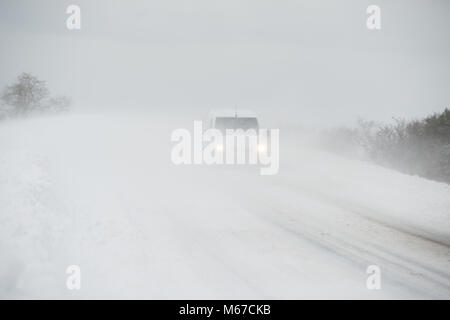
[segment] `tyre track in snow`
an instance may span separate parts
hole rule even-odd
[[[426,297],[433,298],[450,298],[450,276],[447,272],[425,265],[412,256],[407,257],[375,243],[368,237],[361,237],[362,233],[357,230],[351,236],[345,229],[329,231],[329,223],[324,216],[318,217],[313,214],[307,214],[293,205],[287,206],[282,199],[273,199],[271,195],[280,193],[258,188],[259,196],[255,197],[247,193],[241,199],[249,210],[259,217],[286,231],[311,242],[335,255],[352,262],[353,266],[357,266],[363,270],[370,264],[379,264],[382,268],[383,278],[389,281],[413,290]],[[316,196],[313,200],[329,206],[330,216],[335,211],[333,207],[347,212],[346,216],[351,224],[355,218],[364,224],[368,225],[373,229],[390,234],[391,239],[385,239],[395,242],[397,236],[415,238],[415,242],[425,246],[422,247],[433,246],[437,255],[439,250],[449,257],[449,250],[448,246],[428,240],[422,237],[409,234],[362,216],[350,208],[338,205],[329,199]],[[416,246],[417,251],[424,249]],[[310,199],[311,194],[307,193]],[[254,203],[259,203],[256,207]]]

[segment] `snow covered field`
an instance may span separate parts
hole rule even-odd
[[[255,298],[360,298],[365,299],[396,298],[450,298],[450,186],[402,174],[367,163],[341,158],[298,142],[294,135],[284,135],[281,129],[280,172],[274,176],[261,176],[256,168],[241,167],[175,166],[170,162],[170,131],[181,126],[190,128],[191,122],[169,122],[147,116],[68,115],[0,123],[0,298],[193,298]],[[73,264],[81,266],[81,291],[66,289],[66,267]],[[381,290],[368,290],[366,267],[377,264],[381,269]]]

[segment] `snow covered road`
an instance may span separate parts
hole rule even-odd
[[[260,176],[256,168],[241,167],[175,166],[170,162],[170,132],[180,125],[143,117],[98,116],[67,116],[2,123],[0,129],[0,298],[7,298],[244,298],[360,298],[365,299],[396,298],[450,298],[450,186],[402,174],[366,163],[341,158],[299,143],[291,136],[281,136],[280,173],[274,176]],[[66,267],[73,264],[81,266],[82,290],[69,291],[66,287]],[[378,265],[381,270],[381,290],[368,290],[366,285],[368,265]]]

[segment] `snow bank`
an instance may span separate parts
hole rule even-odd
[[[416,234],[449,245],[450,190],[448,185],[408,176],[365,163],[344,159],[306,147],[289,138],[281,142],[280,174],[272,177],[260,177],[255,170],[231,167],[217,168],[174,166],[170,160],[170,134],[173,129],[191,124],[149,117],[92,116],[61,116],[0,123],[0,279],[0,298],[398,298],[422,297],[431,294],[448,298],[449,251],[446,245],[429,243],[416,238]],[[367,263],[380,258],[380,264],[386,259],[386,253],[375,254],[375,245],[385,246],[385,240],[404,255],[421,257],[446,276],[437,280],[443,288],[432,290],[417,279],[409,278],[401,285],[393,281],[386,284],[381,292],[368,291],[365,285]],[[82,272],[82,290],[72,292],[66,288],[66,267],[73,264],[80,265]],[[357,252],[349,246],[356,238],[367,245]],[[396,229],[409,231],[413,236],[391,230],[392,226]],[[389,277],[395,278],[403,271],[394,270]],[[402,288],[414,284],[414,289]],[[383,226],[370,220],[381,221]]]

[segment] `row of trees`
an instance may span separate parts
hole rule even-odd
[[[384,166],[388,166],[409,174],[417,175],[439,181],[450,183],[450,110],[446,109],[441,113],[433,114],[421,120],[408,121],[395,119],[393,124],[380,124],[370,121],[359,120],[357,126],[353,128],[341,128],[329,131],[324,136],[326,145],[335,151],[366,158]]]
[[[36,77],[28,73],[22,73],[17,78],[16,82],[4,89],[1,95],[0,114],[0,119],[28,116],[27,115],[45,112],[59,112],[68,110],[71,103],[70,99],[65,96],[58,96],[54,97],[50,96],[50,92],[46,85],[45,81],[40,80]]]

